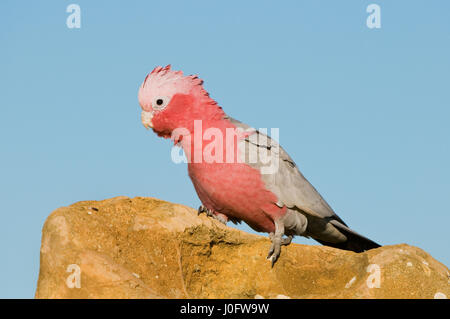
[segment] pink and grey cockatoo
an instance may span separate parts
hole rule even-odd
[[[146,77],[139,90],[138,98],[142,111],[141,118],[144,126],[152,129],[159,136],[173,139],[174,143],[182,147],[188,160],[188,173],[203,205],[199,207],[199,214],[203,212],[226,224],[228,220],[237,223],[244,220],[255,231],[268,233],[272,243],[267,257],[273,266],[280,254],[282,245],[288,245],[295,235],[310,237],[322,244],[337,248],[359,252],[378,247],[379,245],[349,228],[301,173],[295,163],[277,142],[261,132],[228,116],[203,88],[203,81],[194,75],[186,76],[180,71],[172,71],[170,65],[165,67],[157,67]],[[268,162],[277,163],[268,169]]]

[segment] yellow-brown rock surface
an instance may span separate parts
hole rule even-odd
[[[282,254],[273,269],[265,258],[270,245],[268,238],[247,233],[224,225],[203,215],[197,216],[196,210],[182,205],[174,204],[151,198],[136,198],[119,197],[100,201],[86,201],[57,209],[48,218],[43,228],[39,279],[36,294],[37,298],[285,298],[440,298],[450,297],[450,278],[448,268],[420,249],[404,244],[383,247],[360,254],[321,246],[291,244],[282,248]]]

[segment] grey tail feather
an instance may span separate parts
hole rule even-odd
[[[366,251],[372,249],[377,248],[382,246],[379,244],[359,234],[347,227],[338,222],[332,221],[332,224],[338,228],[340,232],[344,234],[347,238],[347,241],[339,243],[332,243],[317,239],[314,238],[315,240],[324,245],[340,249],[353,251],[358,253]]]

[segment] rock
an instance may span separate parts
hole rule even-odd
[[[282,248],[282,255],[273,269],[265,258],[270,244],[267,237],[250,234],[224,225],[203,215],[197,216],[196,209],[151,198],[136,198],[118,197],[101,201],[86,201],[57,209],[48,218],[43,228],[40,267],[36,298],[444,298],[450,296],[450,275],[447,267],[434,259],[421,249],[404,244],[383,247],[359,254],[323,246],[293,244]]]

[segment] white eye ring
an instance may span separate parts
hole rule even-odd
[[[158,96],[153,99],[152,108],[156,110],[161,110],[165,108],[169,103],[169,98],[165,96]]]

